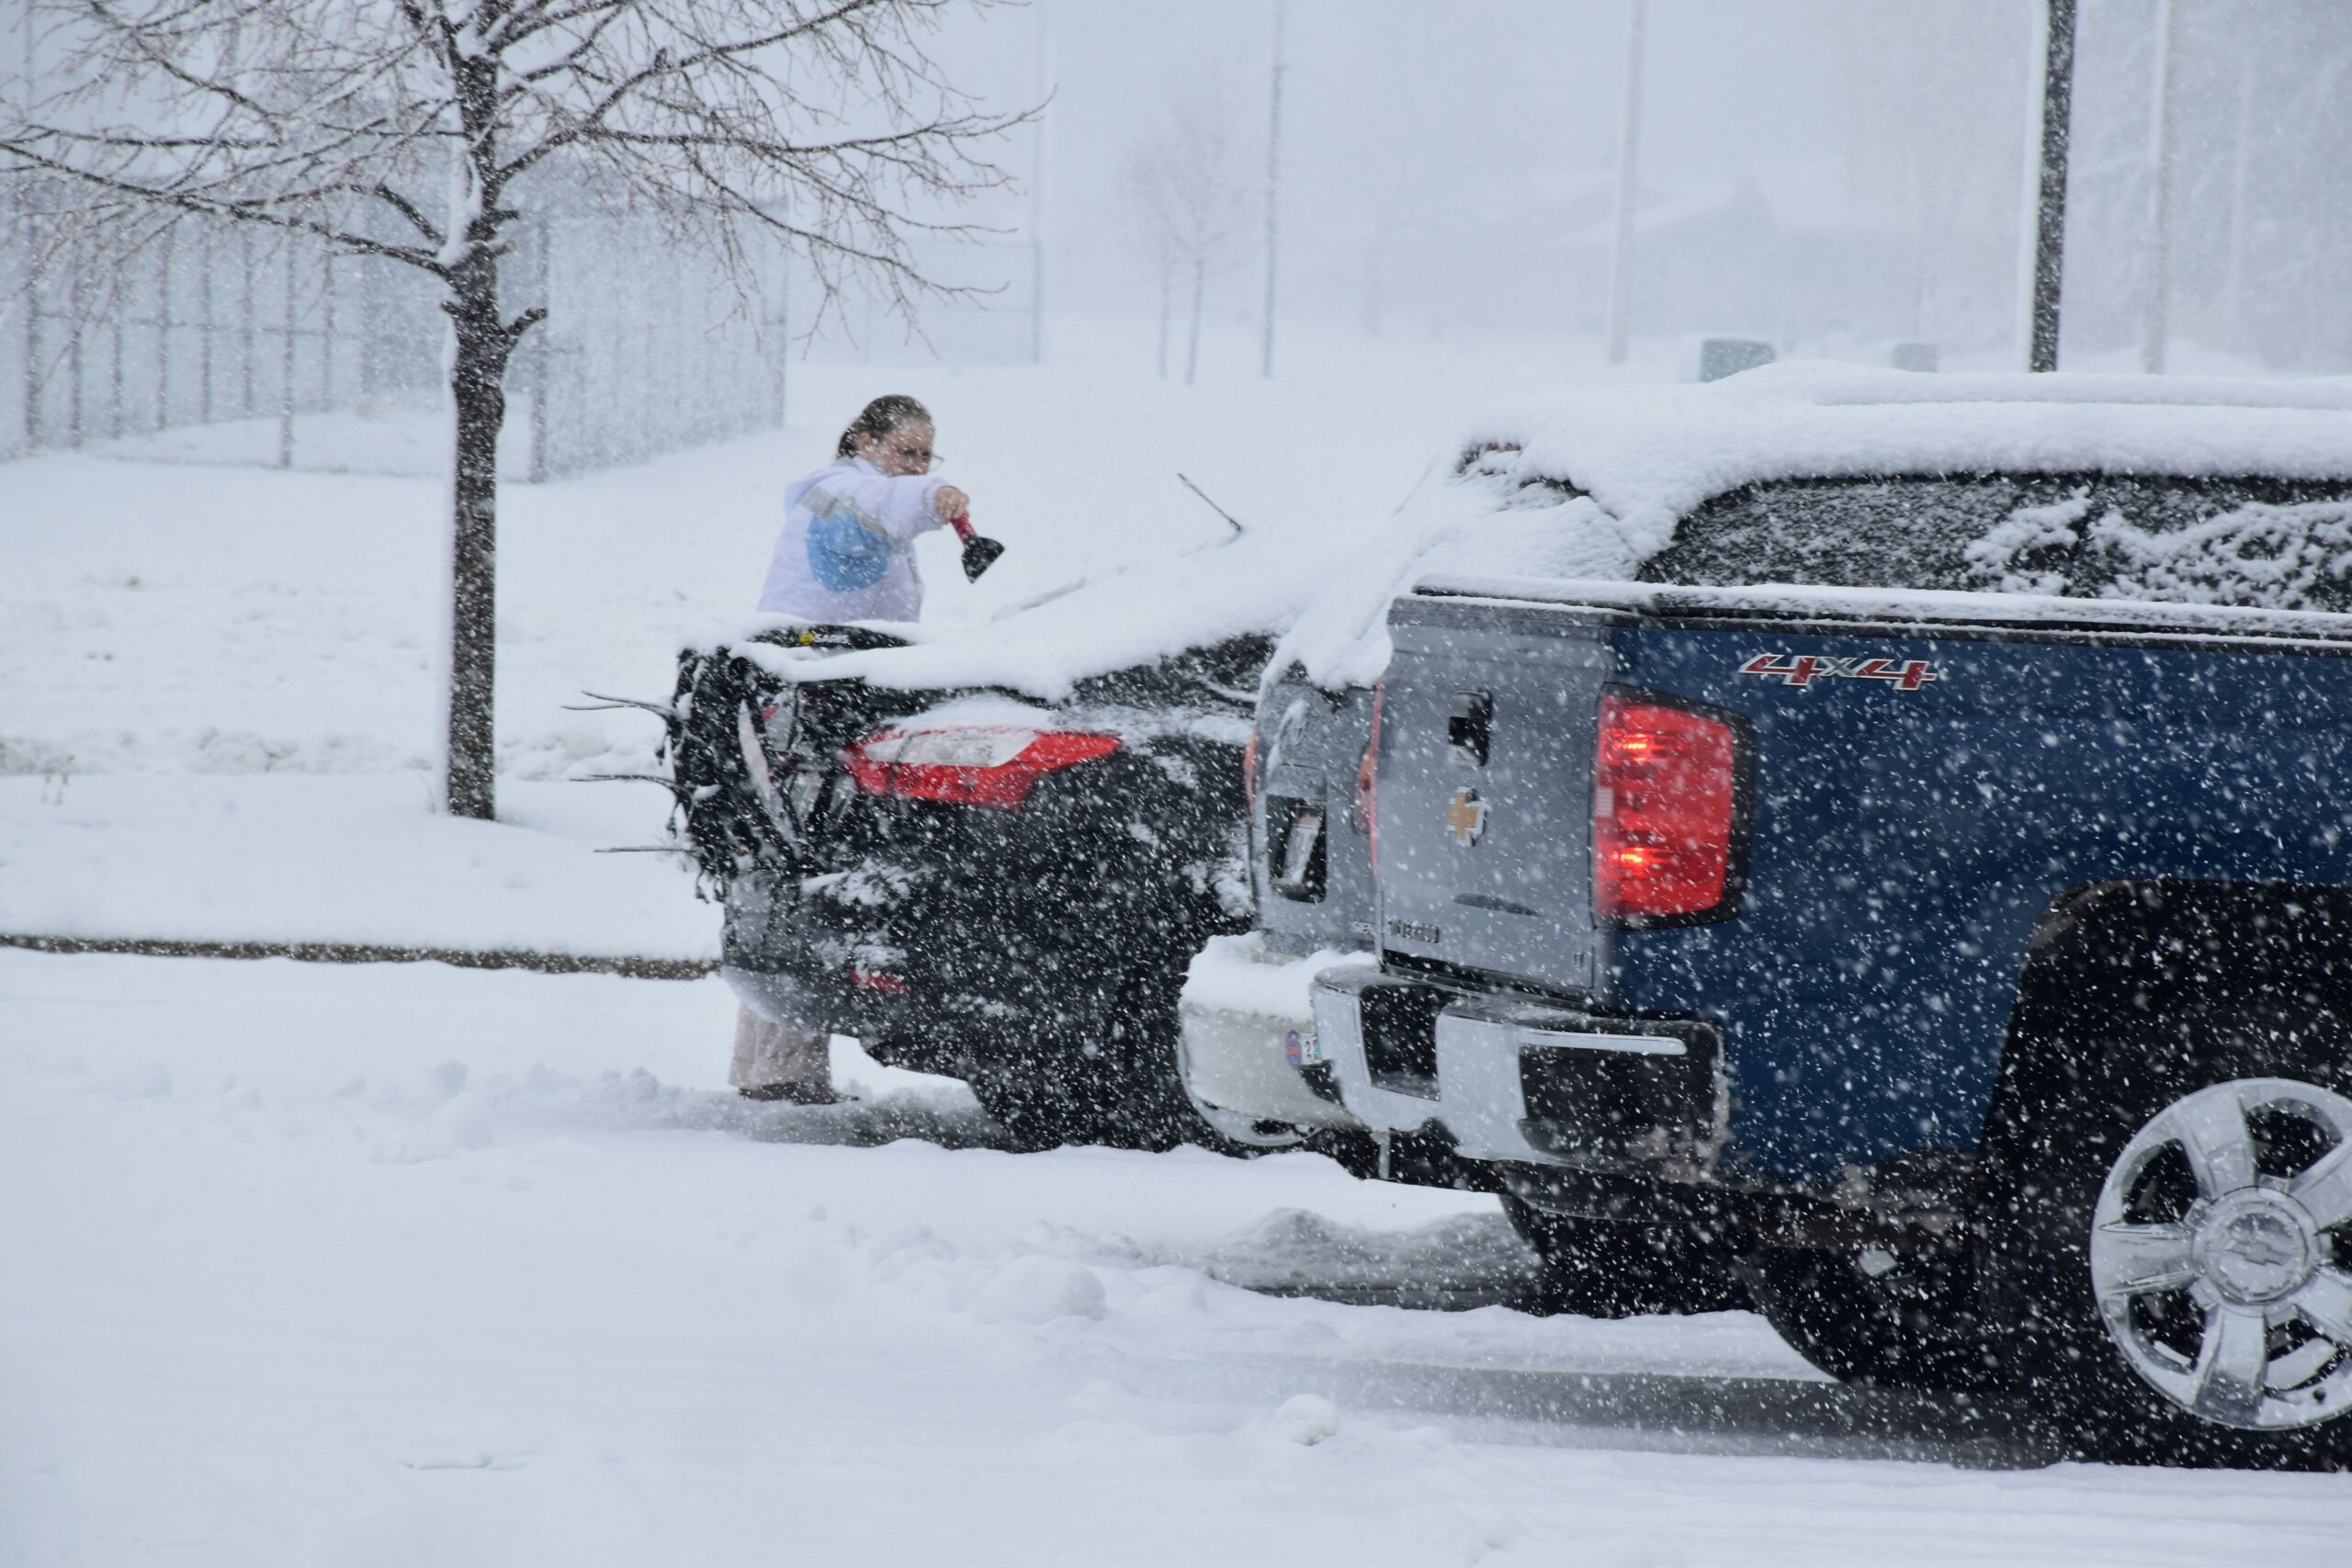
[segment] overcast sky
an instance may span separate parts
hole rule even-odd
[[[1555,303],[1564,325],[1591,313],[1564,252],[1617,158],[1629,0],[1287,0],[1282,164],[1283,310],[1362,315],[1382,251],[1381,293],[1391,314],[1453,321],[1486,298],[1502,317],[1539,318]],[[1647,202],[1690,201],[1767,174],[1776,224],[1794,194],[1806,220],[1870,231],[1868,268],[1905,271],[1903,312],[1926,334],[1990,342],[2012,322],[2039,0],[1648,0],[1639,170]],[[2270,338],[2291,346],[2299,312],[2323,317],[2317,337],[2352,355],[2340,302],[2352,289],[2352,212],[2340,175],[2352,162],[2352,13],[2339,0],[2175,0],[2180,11],[2176,247],[2182,331],[2254,339],[2267,310]],[[1252,182],[1261,178],[1274,0],[1035,0],[954,22],[943,52],[992,106],[1053,88],[1044,167],[1049,269],[1057,308],[1151,308],[1154,265],[1136,243],[1120,171],[1129,149],[1165,121],[1171,96],[1214,90],[1227,109]],[[2100,343],[2128,341],[2144,293],[2156,0],[2085,0],[2076,93],[2075,217],[2069,288],[2084,299],[2078,329]],[[1260,266],[1255,220],[1212,289],[1212,308],[1238,321],[1255,310]],[[1721,268],[1738,272],[1747,243],[1697,225],[1678,243],[1715,247]],[[1025,197],[990,208],[990,221],[1025,230]],[[1656,306],[1705,324],[1704,300],[1660,297]],[[1034,152],[1009,147],[1007,164],[1026,176]],[[1702,288],[1705,267],[1693,267],[1681,293]]]

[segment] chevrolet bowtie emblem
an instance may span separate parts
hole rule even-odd
[[[1445,818],[1447,829],[1460,846],[1466,848],[1474,845],[1484,831],[1489,808],[1473,789],[1464,788],[1456,792],[1447,809]]]

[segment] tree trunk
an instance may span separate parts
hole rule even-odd
[[[450,816],[487,819],[495,816],[495,594],[497,448],[504,416],[503,375],[524,321],[510,329],[498,315],[499,254],[495,142],[497,69],[495,61],[469,61],[458,71],[457,98],[466,142],[456,152],[449,231],[447,311],[452,322],[454,347],[449,369],[453,408],[451,564],[446,708],[445,801]]]
[[[1205,256],[1195,259],[1189,345],[1185,379],[1187,385],[1193,384],[1196,377],[1203,321],[1205,279]]]
[[[447,705],[446,804],[454,817],[492,818],[495,807],[494,658],[497,449],[506,405],[502,382],[510,346],[497,314],[495,262],[484,255],[453,279],[449,307],[457,341],[450,378],[454,405],[451,587]]]

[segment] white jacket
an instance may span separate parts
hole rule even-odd
[[[786,491],[787,514],[760,599],[758,609],[828,622],[917,620],[922,613],[922,583],[910,549],[916,536],[943,525],[933,510],[933,498],[944,481],[926,476],[888,477],[862,456],[840,461],[796,481]]]

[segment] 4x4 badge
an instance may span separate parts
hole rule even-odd
[[[1465,848],[1472,846],[1482,834],[1487,822],[1488,807],[1473,789],[1464,788],[1455,793],[1447,809],[1445,818],[1447,829],[1459,845]]]
[[[1918,660],[1896,660],[1883,657],[1794,656],[1776,652],[1755,655],[1741,665],[1737,673],[1780,681],[1790,686],[1802,688],[1830,678],[1884,681],[1899,691],[1914,692],[1945,678],[1930,661]]]

